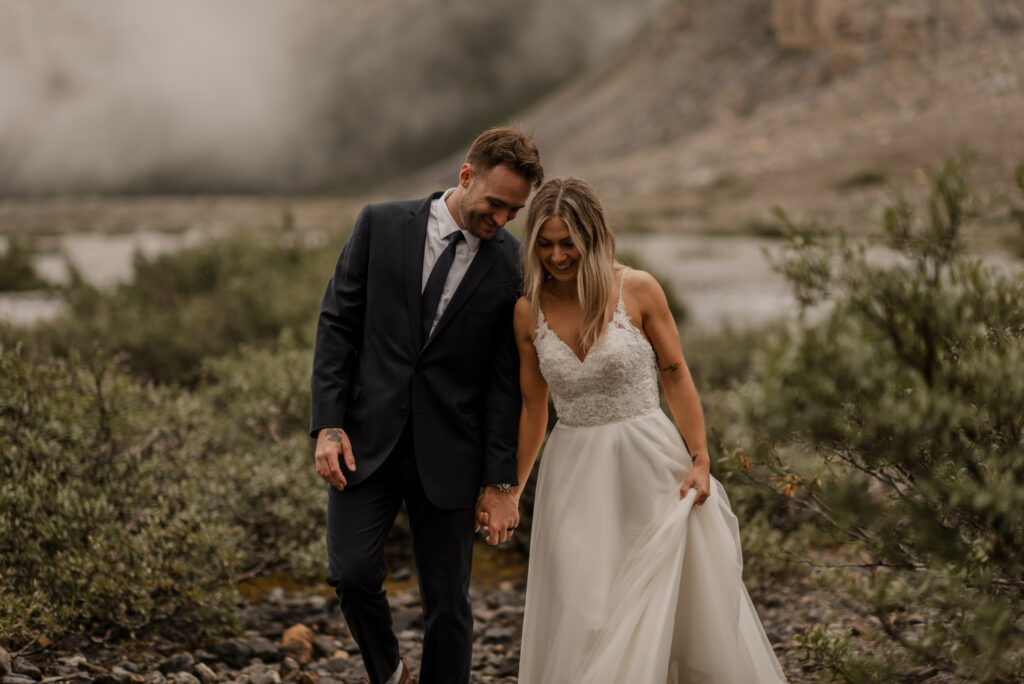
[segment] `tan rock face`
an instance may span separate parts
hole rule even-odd
[[[940,47],[944,42],[978,38],[993,32],[1024,32],[1024,0],[980,0],[969,2],[962,0],[862,0],[854,3],[847,0],[773,0],[771,15],[772,30],[780,46],[792,49],[813,51],[824,56],[834,72],[840,72],[875,57],[907,57],[930,47]]]

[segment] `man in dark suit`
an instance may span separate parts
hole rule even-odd
[[[343,249],[321,305],[312,378],[311,436],[316,437],[316,471],[329,482],[327,519],[328,575],[373,684],[409,681],[409,671],[401,660],[383,585],[387,572],[382,549],[403,500],[408,511],[424,616],[424,635],[420,682],[468,682],[472,648],[472,614],[468,594],[475,520],[487,520],[488,543],[504,542],[519,520],[510,489],[517,484],[515,452],[520,402],[517,351],[512,330],[513,308],[521,289],[520,244],[503,226],[521,209],[544,176],[535,144],[518,129],[500,128],[484,132],[474,142],[460,171],[458,186],[425,199],[368,205],[362,210]]]

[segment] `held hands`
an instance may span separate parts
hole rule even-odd
[[[495,486],[489,485],[485,487],[483,495],[479,498],[476,507],[476,524],[475,531],[485,530],[487,543],[493,546],[508,540],[519,522],[518,505],[518,495],[511,493],[502,493]]]
[[[680,488],[680,498],[681,500],[692,487],[696,492],[695,505],[702,505],[708,498],[710,494],[710,461],[709,456],[705,453],[698,456]]]
[[[315,454],[315,466],[318,474],[337,489],[341,491],[346,487],[347,481],[340,465],[340,461],[343,456],[348,471],[356,471],[356,465],[349,438],[341,428],[324,428],[319,431],[317,439]]]

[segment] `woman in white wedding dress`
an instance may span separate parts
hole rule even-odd
[[[720,482],[711,478],[703,417],[694,385],[682,355],[677,329],[661,287],[649,274],[617,264],[613,238],[595,194],[582,180],[554,178],[539,190],[530,207],[524,253],[524,297],[516,304],[515,327],[521,362],[522,414],[520,423],[519,482],[526,482],[544,438],[549,388],[559,420],[546,443],[536,492],[519,677],[520,684],[659,684],[677,682],[753,683],[785,680],[741,579],[742,563],[737,523]],[[689,452],[674,425],[660,408],[658,383],[660,377],[670,409],[689,445]]]

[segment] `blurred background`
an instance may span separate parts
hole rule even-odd
[[[0,236],[35,236],[36,264],[51,281],[67,282],[67,260],[93,282],[111,283],[136,248],[153,253],[224,231],[278,224],[284,211],[298,227],[338,227],[349,219],[344,200],[420,195],[450,185],[468,141],[489,124],[516,123],[536,136],[548,174],[582,176],[599,189],[619,232],[652,231],[703,236],[668,252],[701,253],[701,274],[665,273],[677,290],[704,293],[691,304],[702,325],[760,323],[785,308],[785,294],[761,267],[759,238],[776,230],[775,206],[802,220],[818,220],[862,232],[877,226],[878,204],[894,189],[913,193],[928,188],[927,173],[941,160],[965,151],[972,155],[972,177],[997,191],[1009,189],[1024,139],[1021,2],[773,0],[697,3],[680,0],[517,2],[346,1],[137,3],[126,0],[33,3],[4,0],[0,10]],[[15,322],[53,314],[55,304],[33,294],[0,300],[0,314]],[[628,249],[664,257],[666,249],[642,243]],[[986,246],[999,250],[1006,235],[988,231]],[[98,242],[94,234],[115,232],[122,237]],[[738,234],[752,239],[722,243],[719,237]],[[727,283],[725,272],[750,284]]]
[[[0,460],[6,480],[25,485],[0,490],[0,555],[9,560],[0,610],[0,640],[21,645],[40,635],[148,628],[170,633],[191,619],[211,634],[238,628],[238,595],[263,596],[253,582],[317,584],[323,571],[320,486],[309,464],[307,385],[317,304],[351,222],[366,201],[422,196],[453,184],[467,146],[486,126],[514,123],[535,137],[548,176],[576,175],[596,186],[617,235],[621,260],[651,270],[667,287],[720,456],[716,466],[742,516],[750,587],[790,677],[895,678],[1024,676],[1020,614],[1022,577],[979,573],[1004,589],[973,627],[933,634],[968,604],[954,602],[953,575],[931,576],[918,596],[864,588],[887,566],[907,593],[906,568],[937,568],[964,549],[922,552],[893,561],[865,519],[836,529],[821,523],[810,483],[832,481],[835,498],[885,488],[853,477],[863,463],[833,462],[811,449],[783,473],[776,457],[753,457],[767,432],[783,450],[795,448],[780,431],[808,410],[798,396],[771,417],[749,403],[767,395],[808,337],[864,366],[846,380],[874,377],[887,353],[912,364],[917,349],[974,349],[958,337],[1000,322],[987,339],[1020,344],[1017,296],[1024,252],[1024,0],[492,0],[294,0],[140,1],[0,0]],[[990,512],[987,497],[931,490],[942,501],[891,514],[918,530],[923,509],[969,523],[959,538],[968,548],[997,522],[1024,545],[1020,513]],[[525,533],[510,554],[480,550],[480,591],[521,591],[530,537]],[[835,389],[837,360],[823,354],[789,382],[798,387]],[[848,347],[827,336],[875,309],[892,314],[879,335],[860,331]],[[942,413],[925,401],[899,453],[933,453],[919,444],[941,431],[922,416]],[[401,523],[391,548],[393,589],[414,593]],[[937,273],[977,258],[990,275],[938,277],[901,268],[924,262]],[[1021,433],[1013,419],[982,453],[1018,454]],[[938,315],[971,288],[1001,301]],[[999,377],[1019,375],[1008,352],[979,364]],[[825,583],[813,564],[866,566]],[[983,320],[936,340],[927,321],[969,322]],[[904,302],[883,286],[889,277],[918,293]],[[1024,399],[1006,388],[998,403],[1013,414]],[[54,482],[71,483],[58,506],[45,495]],[[884,342],[905,322],[920,339]],[[977,417],[984,400],[963,400],[980,425],[1004,425]],[[958,599],[982,605],[989,584]],[[887,448],[847,444],[834,455]],[[867,410],[880,410],[876,389],[864,393]],[[831,415],[866,424],[838,403]],[[990,656],[995,642],[1019,659]],[[943,508],[972,500],[971,514]],[[811,426],[794,441],[813,444]],[[952,441],[975,433],[951,428]],[[899,481],[896,499],[914,488]]]

